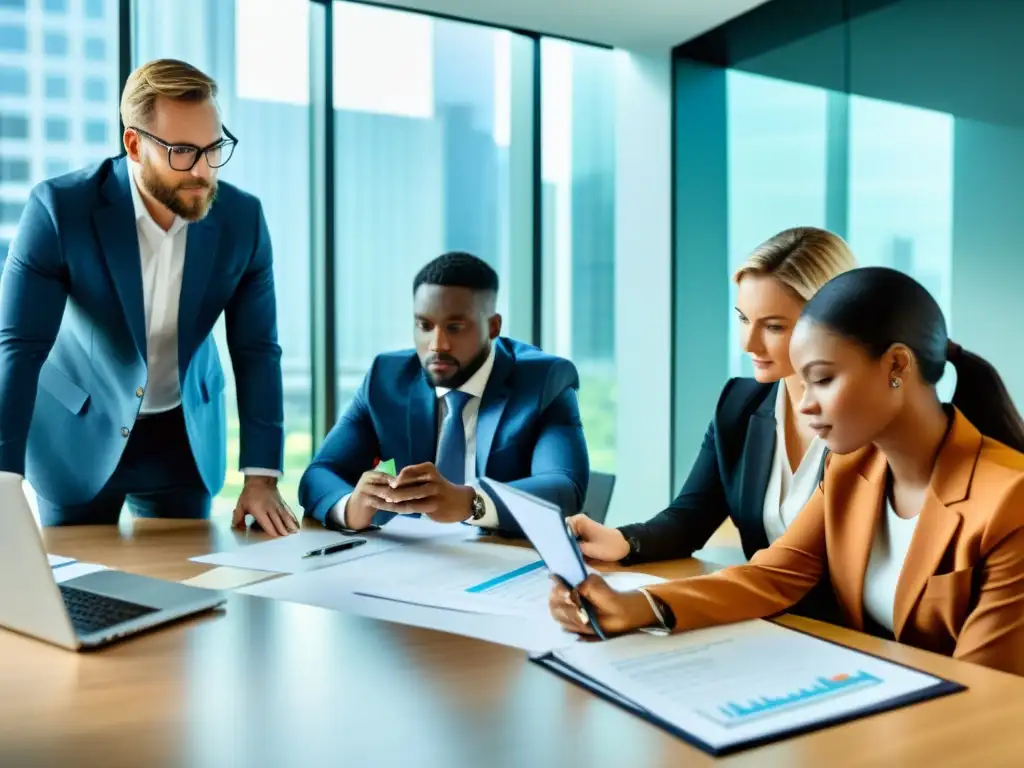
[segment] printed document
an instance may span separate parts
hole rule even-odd
[[[534,652],[547,650],[576,642],[576,636],[564,632],[552,621],[526,621],[518,614],[490,613],[474,607],[439,608],[398,594],[391,600],[366,595],[376,586],[395,582],[408,584],[415,578],[437,586],[439,590],[450,591],[460,586],[479,584],[500,574],[526,565],[537,556],[532,550],[478,542],[463,542],[460,547],[455,543],[431,543],[389,552],[355,561],[338,568],[329,568],[277,578],[241,588],[239,593],[317,606],[386,621],[452,633]]]
[[[427,606],[495,615],[531,616],[538,620],[554,622],[549,616],[548,601],[553,585],[550,572],[543,561],[534,559],[537,555],[530,550],[521,550],[530,553],[530,561],[519,567],[507,570],[484,579],[479,579],[478,574],[466,573],[460,578],[445,585],[423,580],[403,580],[389,579],[367,584],[357,588],[359,594]],[[661,582],[661,578],[647,574],[628,572],[604,574],[605,579],[614,590],[625,591]]]
[[[577,643],[533,660],[599,691],[609,691],[642,717],[647,717],[716,755],[747,745],[774,740],[783,736],[960,690],[960,686],[915,670],[761,620],[757,620],[663,637],[627,635],[602,643]]]

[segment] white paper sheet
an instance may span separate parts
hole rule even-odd
[[[74,558],[51,554],[47,554],[48,561],[51,568],[58,568],[75,562]]]
[[[530,651],[548,650],[574,643],[578,638],[562,631],[546,609],[551,586],[547,571],[532,549],[475,541],[434,540],[348,563],[343,566],[288,576],[240,588],[240,593],[318,606],[384,620],[459,634]],[[661,580],[648,574],[620,573],[609,575],[610,584],[622,590]]]
[[[519,568],[504,571],[492,577],[480,580],[468,577],[444,586],[425,583],[421,580],[410,581],[393,579],[371,582],[356,588],[358,594],[421,605],[486,614],[540,617],[539,620],[552,621],[549,616],[548,602],[553,583],[548,570],[541,561],[533,561]],[[660,578],[647,574],[627,572],[605,574],[605,579],[615,590],[624,591],[664,581]]]
[[[369,563],[368,559],[340,567],[286,576],[242,588],[239,593],[317,606],[380,620],[457,634],[533,652],[538,652],[560,647],[576,642],[577,637],[563,632],[551,622],[525,622],[521,616],[496,615],[435,608],[355,594],[351,591],[353,576],[350,569]],[[409,554],[415,550],[411,549],[400,553],[387,553],[371,559],[391,558],[393,554]],[[516,551],[512,548],[485,544],[507,550]]]
[[[938,678],[763,621],[752,621],[666,637],[631,635],[601,643],[581,643],[556,651],[556,658],[576,671],[718,750],[879,706],[885,702],[938,685]]]
[[[191,558],[195,562],[213,565],[279,573],[297,573],[315,570],[376,555],[409,544],[437,539],[463,539],[478,536],[477,529],[466,526],[440,524],[421,519],[396,518],[384,526],[381,531],[372,531],[351,536],[328,530],[304,530],[292,535],[248,545],[235,550],[210,554]],[[302,557],[306,552],[352,538],[366,538],[365,544],[334,554],[309,558]]]
[[[106,566],[91,563],[79,562],[73,562],[54,569],[52,572],[55,580],[58,584],[63,583],[75,578],[99,571],[106,570]]]

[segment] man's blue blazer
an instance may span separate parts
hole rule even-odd
[[[580,511],[589,484],[589,460],[577,402],[578,375],[572,362],[545,353],[531,346],[505,338],[496,339],[494,365],[480,405],[477,427],[476,462],[477,474],[505,483],[558,505],[565,516]],[[394,459],[398,470],[410,465],[434,461],[438,436],[436,393],[428,381],[414,350],[378,355],[347,410],[329,434],[300,482],[299,501],[305,512],[324,524],[330,508],[353,490],[361,475],[372,468],[375,459]],[[500,531],[515,535],[522,532],[497,498]],[[380,525],[393,517],[392,513],[378,511],[373,522]]]
[[[3,267],[0,282],[0,470],[24,474],[38,493],[55,504],[68,505],[90,501],[114,473],[140,409],[147,381],[146,328],[139,245],[127,161],[122,157],[39,184],[33,189]],[[236,381],[241,437],[241,466],[280,469],[283,461],[283,397],[270,238],[258,199],[220,181],[215,201],[205,219],[188,225],[178,324],[179,383],[187,432],[198,469],[211,494],[217,494],[224,482],[226,445],[223,372],[211,330],[223,311]]]

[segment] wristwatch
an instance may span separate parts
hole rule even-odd
[[[641,547],[640,541],[634,536],[629,534],[621,528],[619,530],[623,535],[629,546],[629,553],[618,562],[623,565],[630,565],[635,564],[635,561],[640,553]]]
[[[475,493],[471,503],[471,515],[470,519],[474,521],[479,521],[486,515],[486,506],[483,498],[479,493]]]

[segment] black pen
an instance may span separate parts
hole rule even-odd
[[[331,545],[309,551],[303,555],[303,559],[312,557],[323,556],[343,551],[366,543],[367,540],[362,538],[353,538]]]

